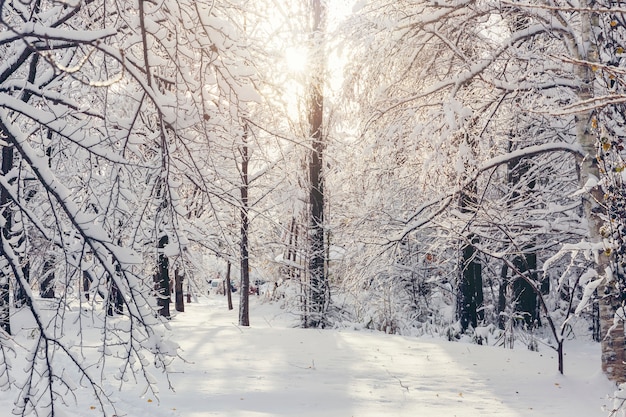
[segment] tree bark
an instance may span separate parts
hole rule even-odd
[[[14,303],[17,309],[23,306],[28,305],[29,301],[25,290],[16,280],[16,284],[14,290]],[[24,277],[25,282],[30,283],[30,261],[26,260],[23,265],[21,269],[22,269],[22,273]]]
[[[3,245],[5,243],[0,241],[0,326],[7,334],[11,334],[10,319],[10,277],[6,263],[6,256]],[[4,221],[4,225],[0,230],[0,239],[5,240],[9,239],[12,222],[11,209],[10,204],[11,200],[8,191],[4,187],[0,187],[0,207]],[[4,146],[2,149],[2,175],[6,175],[11,169],[13,165],[13,146]]]
[[[180,273],[178,268],[176,268],[175,273],[175,310],[179,312],[184,312],[184,306],[183,285],[184,275]]]
[[[309,261],[309,284],[307,289],[308,297],[308,313],[306,317],[305,327],[324,327],[324,316],[329,296],[328,284],[326,280],[325,266],[326,262],[325,256],[324,201],[324,190],[323,171],[325,142],[323,132],[323,81],[324,61],[321,56],[316,59],[318,67],[314,70],[314,74],[309,86],[309,112],[308,117],[312,142],[309,160],[309,208],[310,220],[309,243],[310,256]],[[311,36],[316,40],[315,47],[320,48],[317,53],[322,54],[323,24],[325,8],[321,0],[313,0],[311,4],[313,23]]]
[[[461,262],[457,303],[457,312],[463,332],[467,330],[470,325],[475,329],[484,318],[483,305],[483,291],[482,266],[477,257],[478,252],[475,246],[479,243],[479,237],[470,232],[466,237],[462,244],[461,251]],[[459,205],[461,213],[473,213],[477,204],[476,195],[476,184],[474,181],[469,188],[461,193]],[[467,228],[469,227],[470,219]]]
[[[501,277],[498,298],[498,328],[502,330],[506,329],[507,318],[506,314],[507,296],[507,288],[509,284],[508,271],[509,270],[508,265],[504,263],[501,270]]]
[[[287,257],[288,264],[287,269],[288,277],[293,280],[297,275],[295,266],[296,262],[297,246],[297,231],[296,218],[292,217],[290,225],[289,238],[288,242]]]
[[[44,262],[42,269],[42,279],[40,282],[40,294],[41,298],[51,299],[55,297],[54,284],[55,279],[55,275],[54,271],[55,261],[53,257],[48,257]]]
[[[241,200],[240,217],[241,217],[240,240],[240,260],[241,274],[240,295],[239,318],[239,325],[244,326],[249,326],[249,234],[249,202],[248,198],[249,184],[248,173],[249,157],[247,139],[248,130],[245,125],[241,149],[241,178],[242,184],[240,188]],[[230,287],[225,290],[230,293]]]
[[[163,234],[158,243],[158,250],[159,248],[157,267],[157,271],[154,278],[158,309],[159,315],[170,319],[170,311],[169,307],[171,302],[170,282],[169,273],[169,261],[167,257],[163,252],[163,247],[164,249],[168,242],[168,236]]]
[[[618,383],[626,382],[626,355],[624,347],[624,317],[614,321],[617,312],[621,307],[619,292],[615,280],[609,281],[609,275],[606,271],[610,268],[608,254],[602,246],[603,238],[601,232],[604,222],[602,218],[604,211],[604,193],[600,186],[595,185],[585,197],[583,204],[585,216],[588,222],[590,242],[597,245],[597,271],[600,276],[604,275],[605,281],[598,287],[599,301],[601,344],[601,362],[603,371],[611,381]],[[601,177],[596,157],[597,149],[597,141],[592,129],[593,110],[587,110],[576,115],[576,132],[578,141],[586,156],[581,163],[581,185],[585,185],[589,179],[598,181]],[[597,25],[597,16],[587,11],[581,12],[582,23],[581,32],[582,37],[581,42],[587,49],[584,56],[578,57],[583,61],[592,63],[598,61],[598,53],[593,38],[593,27]],[[578,97],[580,101],[590,100],[594,95],[593,86],[595,75],[590,65],[581,65],[577,66],[577,74],[581,85],[578,91]],[[581,10],[587,10],[591,3],[587,0],[583,0],[580,4]]]
[[[113,277],[109,277],[109,292],[107,296],[107,315],[112,316],[118,314],[122,314],[124,301],[122,292],[118,286],[117,281]],[[119,264],[115,264],[116,277],[120,278],[121,274],[121,268]]]
[[[534,179],[527,178],[531,165],[528,158],[517,158],[507,162],[508,176],[508,185],[512,191],[508,202],[509,206],[519,203],[519,199],[523,198],[525,202],[532,198],[530,194],[537,184]],[[514,311],[523,315],[523,322],[527,328],[531,328],[540,323],[539,314],[539,305],[537,301],[537,295],[534,290],[527,281],[516,277],[512,282],[512,297],[514,305]],[[532,251],[532,245],[526,245],[518,249],[519,252],[513,260],[516,269],[525,274],[530,274],[531,281],[537,282],[537,254]],[[512,142],[509,140],[509,151],[512,151]]]
[[[109,291],[106,298],[107,314],[108,316],[112,316],[123,313],[123,296],[114,279],[109,278]]]
[[[81,289],[83,296],[84,294],[84,299],[88,301],[90,298],[89,290],[90,288],[90,280],[89,275],[87,271],[82,271],[82,276]]]
[[[515,311],[523,314],[523,322],[528,328],[532,328],[539,324],[539,306],[537,300],[537,295],[535,291],[527,281],[516,277],[513,281],[513,296],[515,307]],[[537,282],[537,260],[536,253],[529,252],[521,254],[514,259],[513,262],[517,269],[523,273],[529,275],[531,282]]]
[[[3,210],[5,225],[2,229],[2,237],[9,238],[13,224],[13,214],[9,206],[11,201],[8,191],[4,187],[0,187],[0,206]],[[5,311],[8,315],[9,309],[8,302],[9,304],[10,276],[3,277],[0,292],[0,327],[8,329],[8,325],[3,318]],[[11,170],[14,164],[14,151],[13,146],[4,146],[2,150],[2,165],[1,174],[5,175]],[[15,276],[15,304],[17,308],[27,304],[28,300],[25,290]],[[29,67],[28,78],[28,83],[33,83],[37,74],[37,67],[39,60],[39,54],[33,54]],[[30,275],[30,264],[29,260],[24,260],[26,254],[22,252],[18,254],[23,262],[22,271],[25,281],[29,283]],[[24,90],[20,98],[22,102],[27,103],[32,95],[32,91]],[[26,238],[25,231],[23,229],[18,246],[23,248]],[[5,257],[4,249],[0,246],[0,257]],[[49,139],[53,133],[48,129],[47,135]],[[30,200],[32,196],[26,197],[26,201]]]
[[[231,285],[231,265],[230,261],[228,261],[227,266],[227,270],[225,282],[226,287],[225,294],[227,298],[228,310],[233,310],[232,296]]]
[[[477,252],[475,246],[478,239],[475,235],[471,234],[468,237],[468,242],[463,245],[462,252],[462,273],[459,294],[459,318],[463,331],[467,330],[470,325],[475,329],[484,318],[484,313],[482,309],[483,303],[483,292],[482,265],[476,259]]]

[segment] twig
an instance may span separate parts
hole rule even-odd
[[[386,369],[387,373],[392,377],[397,380],[402,388],[406,389],[407,392],[409,392],[409,387],[403,384],[402,380],[400,379],[396,376],[392,374],[391,373],[390,371]]]

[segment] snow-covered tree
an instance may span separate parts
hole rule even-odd
[[[362,7],[346,27],[353,53],[347,75],[353,102],[364,112],[361,138],[357,143],[368,157],[358,175],[367,175],[367,180],[388,172],[386,180],[395,183],[386,194],[376,196],[375,210],[389,232],[375,239],[379,243],[391,240],[390,249],[414,234],[422,239],[426,230],[437,230],[439,245],[474,249],[459,251],[467,261],[451,264],[460,278],[470,259],[482,264],[482,282],[499,284],[503,296],[513,303],[508,313],[534,314],[533,298],[541,296],[546,284],[538,281],[540,274],[556,281],[552,270],[541,271],[543,265],[559,248],[553,242],[574,243],[586,238],[585,218],[590,219],[590,211],[582,218],[577,172],[578,162],[593,160],[594,151],[589,112],[579,112],[591,99],[593,49],[592,26],[593,16],[586,8],[563,8],[551,4],[450,2],[377,2],[358,3]],[[478,324],[479,303],[461,303],[461,314],[469,314],[473,326]],[[483,302],[482,312],[493,315],[499,303],[495,295]],[[359,199],[367,202],[381,189],[361,186]],[[556,301],[566,278],[560,277],[551,297]],[[532,289],[527,307],[514,299]],[[463,294],[463,280],[451,280],[457,295]],[[372,160],[382,153],[392,154],[373,167]],[[585,180],[589,170],[587,161],[581,169]],[[507,264],[508,272],[493,264]],[[501,305],[498,313],[506,313],[507,306]],[[432,239],[421,245],[416,246],[433,246]],[[361,216],[371,221],[371,213]]]
[[[324,123],[324,75],[325,71],[324,44],[326,6],[321,0],[313,0],[311,4],[311,25],[312,49],[314,65],[308,87],[308,118],[311,142],[311,150],[308,163],[309,177],[309,203],[310,229],[307,234],[310,242],[308,273],[309,278],[307,294],[307,308],[305,322],[305,327],[319,327],[324,325],[324,315],[328,303],[329,293],[326,272],[325,240],[326,234],[325,230],[324,167],[325,130]]]
[[[176,354],[176,347],[162,336],[163,321],[154,315],[157,310],[168,317],[169,285],[165,280],[175,260],[183,273],[194,262],[191,251],[211,235],[209,219],[218,215],[202,205],[213,198],[228,199],[213,161],[213,145],[237,135],[240,128],[233,125],[240,104],[258,98],[248,78],[254,73],[246,63],[237,28],[229,21],[241,10],[208,2],[102,2],[80,1],[69,4],[45,0],[26,3],[13,0],[1,3],[0,49],[6,58],[0,66],[0,129],[3,149],[2,196],[3,209],[1,266],[2,276],[2,386],[21,390],[14,412],[23,415],[33,412],[52,415],[75,386],[70,370],[95,394],[103,413],[109,408],[101,378],[106,367],[117,366],[119,382],[127,381],[132,373],[156,392],[149,369],[154,365],[166,371]],[[55,298],[47,302],[35,296],[33,290],[45,284],[28,279],[25,271],[40,268],[54,286]],[[33,339],[27,344],[12,343],[10,320],[31,323]],[[99,329],[102,347],[96,354],[86,354],[83,335],[91,328]],[[23,307],[19,312],[11,311],[9,292],[14,288]],[[28,361],[16,363],[13,351]]]

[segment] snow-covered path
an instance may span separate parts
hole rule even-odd
[[[172,323],[189,364],[179,364],[180,374],[173,375],[176,393],[162,391],[159,402],[148,397],[138,400],[132,392],[121,393],[119,405],[133,416],[179,416],[184,417],[219,416],[274,416],[297,417],[313,416],[362,417],[386,416],[465,417],[510,417],[537,416],[600,417],[609,414],[600,408],[611,403],[605,398],[611,387],[599,372],[599,348],[591,345],[566,345],[566,376],[557,374],[554,353],[546,348],[539,353],[362,332],[306,330],[282,327],[286,321],[275,315],[281,310],[262,305],[253,307],[251,328],[236,327],[237,310],[227,312],[218,298],[187,306],[188,311],[177,316]]]
[[[524,417],[529,416],[606,417],[609,412],[601,409],[610,405],[607,394],[612,392],[611,386],[599,371],[599,346],[588,343],[566,343],[566,376],[557,374],[554,352],[545,347],[539,352],[488,347],[430,339],[393,336],[365,331],[309,330],[294,328],[295,318],[275,304],[263,304],[254,299],[251,308],[251,328],[237,327],[237,310],[226,311],[224,298],[215,296],[186,306],[187,312],[175,316],[171,322],[172,338],[180,344],[186,362],[178,361],[175,372],[170,377],[176,392],[169,391],[163,374],[154,375],[162,382],[159,398],[141,391],[140,387],[128,384],[120,391],[112,369],[103,385],[115,403],[117,416],[138,417],[398,417]],[[76,387],[77,405],[68,395],[69,409],[58,409],[55,417],[101,417],[97,405],[89,389]],[[16,391],[0,391],[0,417],[10,416]],[[26,339],[26,332],[15,337]]]

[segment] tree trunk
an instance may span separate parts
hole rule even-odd
[[[6,264],[3,261],[0,267],[0,327],[9,334],[11,333],[9,317],[10,315],[10,276],[7,272]],[[0,237],[4,239],[9,239],[13,225],[13,216],[10,204],[12,200],[8,192],[4,187],[0,187],[0,209],[3,210],[4,226],[0,228]],[[13,168],[14,162],[14,151],[13,146],[6,145],[2,147],[2,157],[1,170],[0,174],[5,175]],[[27,79],[29,83],[33,83],[36,77],[39,58],[39,54],[34,54],[30,63],[28,75]],[[27,299],[26,294],[21,284],[16,283],[15,300],[16,305],[22,305],[26,303]],[[27,103],[32,95],[32,91],[24,90],[20,98],[22,102]],[[28,261],[26,261],[23,270],[25,280],[28,281],[30,269]],[[0,258],[6,260],[6,255],[2,244],[0,244]],[[51,136],[51,132],[49,129],[47,133],[49,139]],[[24,235],[19,239],[23,244]],[[4,133],[0,136],[5,137]],[[22,252],[20,255],[25,256]]]
[[[588,222],[590,239],[592,244],[597,244],[598,256],[597,273],[605,277],[604,283],[598,288],[601,338],[601,357],[602,369],[607,376],[609,380],[619,383],[626,382],[626,356],[624,346],[624,318],[615,321],[615,314],[621,307],[619,291],[614,280],[608,281],[609,276],[606,272],[609,267],[608,255],[602,248],[603,239],[601,233],[601,229],[604,224],[602,217],[604,210],[604,193],[600,186],[594,186],[585,197],[583,205],[585,216]],[[598,181],[600,177],[596,156],[597,150],[597,142],[592,130],[593,111],[589,110],[576,114],[576,131],[578,141],[586,155],[581,164],[581,185],[585,185],[588,180]],[[581,41],[584,46],[589,48],[584,56],[579,57],[581,61],[598,62],[598,54],[593,38],[593,27],[597,25],[597,16],[593,13],[585,11],[580,13],[582,18]],[[578,100],[583,101],[589,100],[594,97],[593,84],[595,75],[590,65],[580,64],[577,68],[577,73],[581,86],[578,91]],[[587,10],[590,6],[589,0],[583,0],[580,4],[581,10]]]
[[[87,302],[90,298],[89,290],[90,288],[90,283],[91,281],[89,275],[87,271],[83,271],[82,274],[82,282],[81,289],[85,299]]]
[[[123,313],[123,296],[122,292],[118,286],[116,281],[113,277],[109,277],[109,292],[107,296],[107,315],[111,316]],[[116,273],[116,277],[120,278],[121,274],[121,268],[117,263],[115,266]]]
[[[595,342],[602,342],[602,337],[600,325],[600,312],[598,300],[598,294],[597,289],[594,293],[594,300],[596,300],[592,305],[592,337]]]
[[[459,294],[459,318],[463,331],[467,330],[470,325],[475,329],[484,318],[484,313],[482,309],[483,303],[483,294],[482,265],[476,259],[477,252],[475,246],[478,242],[478,238],[471,233],[468,237],[468,242],[463,245],[462,252],[462,273]]]
[[[522,321],[527,328],[531,328],[540,323],[539,318],[539,305],[537,301],[537,295],[535,291],[527,281],[517,277],[512,281],[512,295],[515,313],[521,313],[523,317]],[[508,185],[511,190],[510,198],[507,202],[509,206],[515,205],[522,198],[526,201],[531,198],[530,194],[536,185],[536,181],[527,177],[531,167],[530,161],[525,158],[516,158],[507,163],[508,175]],[[513,260],[516,269],[524,274],[530,274],[532,282],[537,282],[537,254],[532,251],[532,245],[526,245],[526,247],[520,249],[518,254]],[[509,141],[509,151],[513,151],[512,141]]]
[[[312,142],[309,163],[309,198],[310,222],[309,243],[310,247],[308,295],[308,313],[306,317],[305,327],[323,327],[325,310],[328,302],[328,283],[326,282],[325,265],[324,196],[323,165],[323,156],[325,145],[323,133],[323,80],[324,62],[321,55],[315,59],[318,67],[313,73],[314,75],[309,86],[309,116],[310,135]],[[322,55],[323,22],[325,8],[321,0],[313,0],[311,4],[313,17],[312,37],[317,39],[314,46],[318,49],[318,54]]]
[[[25,290],[22,285],[19,284],[16,277],[14,289],[14,304],[17,309],[28,304],[29,300]],[[24,254],[21,254],[22,264],[21,268],[25,283],[30,283],[30,261],[25,258]],[[25,244],[25,239],[23,234],[17,246],[23,247]]]
[[[5,251],[3,246],[4,242],[0,242],[0,326],[6,333],[11,334],[10,321],[10,276],[8,272],[8,268]],[[0,187],[0,207],[4,221],[4,226],[0,228],[0,239],[5,240],[9,239],[12,222],[11,209],[10,205],[11,201],[8,191],[4,187]],[[4,146],[2,149],[2,175],[6,175],[13,167],[13,146]]]
[[[297,229],[296,218],[292,217],[290,225],[289,237],[287,253],[287,259],[288,263],[287,267],[288,277],[293,280],[296,276],[296,270],[295,266],[296,262],[297,246]]]
[[[623,319],[619,320],[615,323],[616,306],[620,306],[619,297],[613,285],[605,285],[603,291],[603,295],[600,299],[599,304],[602,357],[601,357],[602,369],[609,379],[619,384],[626,382],[626,369],[624,349],[625,338],[624,337],[624,323]]]
[[[508,264],[504,263],[501,270],[501,277],[498,298],[498,328],[502,330],[506,328],[507,319],[506,315],[507,295],[507,288],[509,284],[508,273]]]
[[[183,285],[184,275],[180,274],[178,268],[176,268],[175,273],[175,310],[179,312],[184,312],[184,304]]]
[[[241,204],[240,213],[241,219],[240,242],[240,257],[241,275],[240,294],[239,317],[239,325],[244,326],[249,326],[249,231],[249,208],[248,193],[249,189],[248,176],[248,169],[249,159],[247,139],[247,126],[244,127],[243,143],[241,147],[241,176],[242,184],[240,188],[241,198]],[[230,287],[226,290],[230,293]]]
[[[109,278],[109,291],[106,298],[107,314],[108,316],[112,316],[123,313],[123,296],[116,283],[112,278]]]
[[[8,334],[11,334],[10,317],[10,296],[9,275],[3,273],[1,278],[0,289],[0,329]]]
[[[54,285],[55,277],[54,269],[55,263],[55,259],[49,256],[44,262],[42,269],[42,279],[40,282],[40,294],[41,298],[50,299],[55,297]]]
[[[163,248],[168,244],[168,239],[167,235],[163,235],[158,242],[158,252],[157,272],[154,279],[155,283],[155,288],[159,315],[170,319],[170,312],[169,308],[171,300],[169,270],[168,272],[169,265],[169,261],[167,257],[163,252]]]
[[[479,237],[470,232],[466,237],[462,244],[461,251],[461,263],[457,304],[457,310],[462,330],[466,331],[470,325],[474,328],[484,319],[483,302],[483,291],[482,266],[477,257],[478,252],[475,246],[479,243]],[[477,204],[476,195],[476,185],[474,182],[469,188],[461,193],[459,205],[461,213],[473,213]],[[466,228],[470,227],[471,220],[470,219]]]
[[[523,322],[527,328],[532,328],[536,325],[539,325],[539,305],[537,301],[537,295],[533,287],[527,281],[520,278],[514,278],[513,283],[513,296],[515,307],[515,312],[522,313],[523,317]],[[537,269],[537,258],[535,253],[523,253],[512,261],[518,271],[529,276],[531,281],[536,282],[537,278],[536,267]]]
[[[233,310],[232,296],[231,285],[231,264],[229,260],[227,264],[227,269],[225,283],[226,287],[225,292],[225,294],[227,298],[228,310]]]

